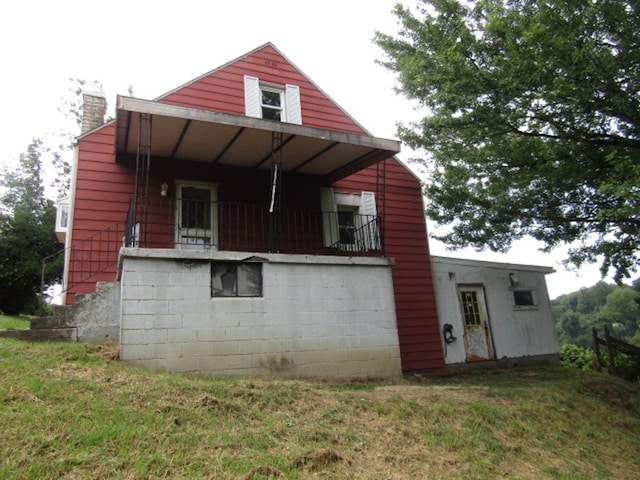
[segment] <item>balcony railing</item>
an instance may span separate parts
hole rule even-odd
[[[125,245],[132,247],[154,248],[207,249],[277,253],[370,256],[383,256],[383,250],[381,217],[350,212],[329,212],[284,208],[278,211],[269,212],[268,206],[180,199],[169,197],[132,198],[126,225]]]

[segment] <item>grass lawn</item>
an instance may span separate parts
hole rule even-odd
[[[145,371],[118,362],[116,345],[65,343],[35,344],[0,338],[0,478],[7,479],[321,479],[638,479],[640,474],[640,386],[601,374],[553,367],[505,371],[447,378],[413,377],[391,381],[348,382],[262,378],[210,378]]]
[[[30,329],[30,321],[22,317],[5,315],[0,313],[0,330],[13,330]]]

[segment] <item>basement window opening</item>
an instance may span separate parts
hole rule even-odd
[[[217,262],[211,262],[211,297],[262,297],[262,263]]]

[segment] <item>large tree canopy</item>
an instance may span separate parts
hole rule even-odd
[[[0,310],[10,314],[29,313],[37,313],[41,305],[40,290],[59,281],[62,273],[62,257],[58,257],[46,264],[45,272],[42,272],[42,259],[59,251],[61,247],[55,236],[55,208],[52,201],[45,198],[43,189],[41,156],[43,149],[42,140],[36,139],[21,156],[18,168],[13,171],[5,170],[0,181],[2,192],[0,196]]]
[[[428,174],[425,184],[428,215],[438,223],[451,226],[441,238],[454,248],[469,246],[506,251],[515,240],[528,235],[543,242],[548,250],[562,243],[572,244],[569,260],[577,265],[603,258],[603,275],[612,267],[618,280],[638,268],[640,243],[640,9],[636,1],[626,0],[488,0],[480,1],[422,0],[414,10],[397,4],[395,11],[400,27],[397,36],[377,32],[375,41],[386,53],[382,64],[398,74],[398,91],[419,103],[426,113],[421,121],[399,126],[399,135],[412,149],[425,149]]]

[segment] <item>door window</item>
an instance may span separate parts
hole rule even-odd
[[[211,248],[217,246],[217,198],[215,185],[211,184],[187,183],[177,183],[178,196],[176,208],[177,212],[177,220],[176,243],[182,248]]]
[[[458,288],[462,320],[464,325],[464,342],[466,353],[466,358],[468,362],[484,361],[495,358],[492,342],[490,328],[484,294],[484,290],[482,286],[469,285],[470,286],[460,285]]]

